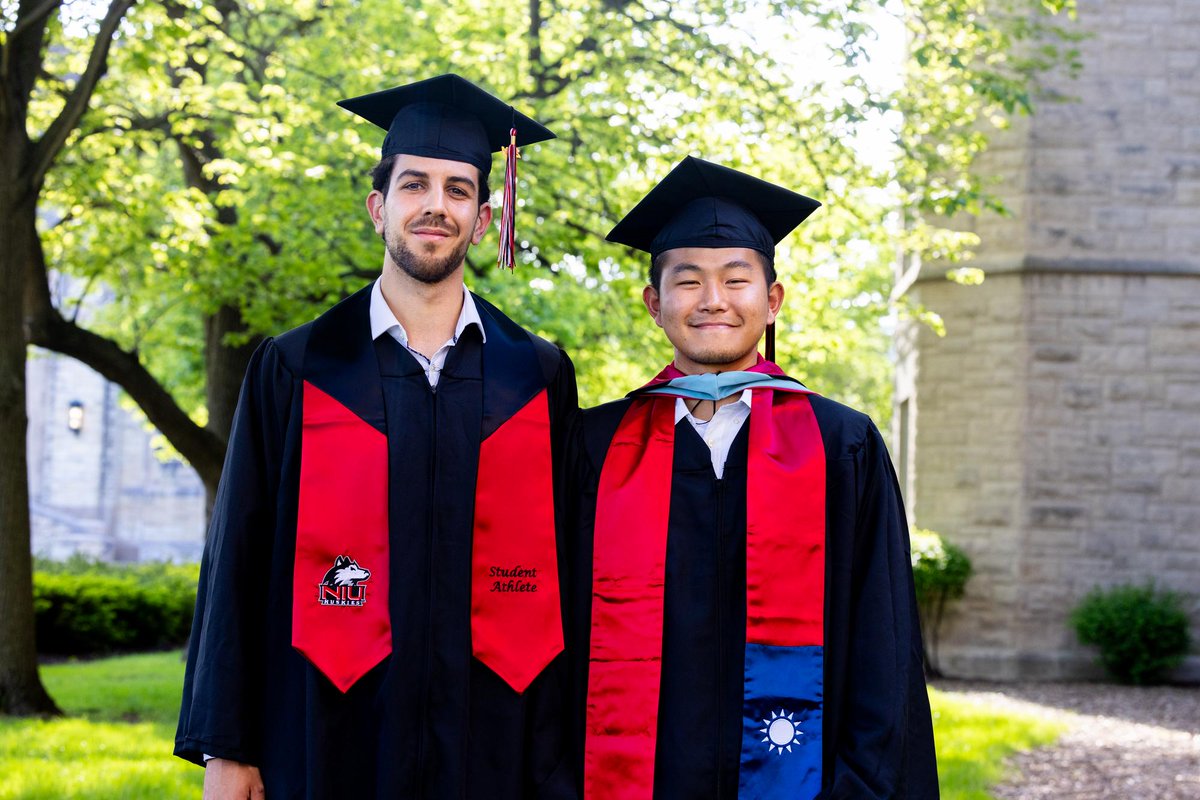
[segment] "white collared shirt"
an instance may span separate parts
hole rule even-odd
[[[675,423],[686,417],[709,448],[714,472],[718,479],[722,478],[725,464],[732,442],[749,416],[751,408],[751,390],[746,388],[736,402],[730,403],[718,408],[710,420],[704,421],[698,419],[688,412],[687,406],[683,398],[677,398],[675,409]]]
[[[449,340],[430,357],[426,356],[410,347],[408,334],[396,318],[383,296],[381,288],[381,279],[377,279],[372,287],[370,309],[370,318],[372,341],[384,334],[389,334],[409,351],[423,368],[431,387],[436,387],[442,370],[450,350],[457,342],[467,327],[473,324],[479,328],[482,341],[486,342],[486,337],[477,308],[470,293],[464,285],[464,299],[453,337]]]

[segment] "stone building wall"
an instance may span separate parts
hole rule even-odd
[[[61,559],[77,553],[93,558],[121,561],[154,560],[198,561],[203,547],[205,497],[202,482],[192,469],[178,460],[159,460],[154,450],[154,434],[146,429],[143,419],[121,406],[119,389],[80,362],[35,348],[27,365],[29,422],[27,443],[30,479],[31,545],[35,555]],[[83,427],[76,433],[67,427],[67,411],[72,401],[83,403]]]
[[[971,221],[981,240],[977,262],[988,274],[981,287],[957,287],[929,268],[908,291],[945,319],[947,338],[909,327],[896,340],[901,359],[897,399],[907,406],[908,498],[917,523],[945,533],[969,552],[978,571],[943,633],[942,665],[954,674],[999,678],[1094,675],[1093,655],[1076,644],[1065,623],[1070,608],[1093,586],[1151,579],[1187,592],[1196,632],[1200,633],[1200,317],[1200,46],[1200,1],[1095,0],[1079,6],[1084,71],[1079,79],[1054,78],[1035,115],[998,138],[979,169],[996,178],[1013,215]],[[1182,674],[1200,676],[1195,658]]]
[[[980,288],[930,281],[919,286],[921,300],[944,313],[948,334],[942,341],[926,330],[916,332],[915,471],[910,500],[917,523],[943,533],[969,551],[977,571],[966,598],[955,609],[943,634],[943,666],[953,673],[997,678],[1082,676],[1092,674],[1091,654],[1076,645],[1065,621],[1070,608],[1094,586],[1149,579],[1190,593],[1193,618],[1200,624],[1200,426],[1200,279],[1172,276],[1008,273],[990,276]]]

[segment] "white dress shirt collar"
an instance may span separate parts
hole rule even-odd
[[[383,296],[381,288],[381,279],[377,279],[372,288],[370,310],[370,317],[372,341],[385,333],[391,333],[398,342],[407,347],[409,339],[408,335],[391,310]],[[468,326],[474,324],[479,328],[482,341],[486,342],[486,336],[478,310],[468,289],[463,285],[464,299],[453,337],[447,344],[453,346]]]

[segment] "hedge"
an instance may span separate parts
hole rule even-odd
[[[34,577],[34,600],[38,650],[43,654],[80,656],[181,646],[188,639],[194,606],[199,566],[158,563],[115,565],[75,558],[66,562],[36,561]]]

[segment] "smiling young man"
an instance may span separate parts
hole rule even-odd
[[[651,253],[650,283],[642,295],[649,313],[674,346],[674,359],[653,381],[622,400],[582,412],[571,460],[579,535],[571,572],[571,647],[579,723],[582,787],[587,800],[812,798],[937,798],[938,788],[904,516],[892,467],[879,432],[868,417],[810,391],[757,354],[758,344],[783,305],[784,287],[775,280],[774,246],[820,205],[808,198],[709,162],[687,157],[612,230],[608,239]]]
[[[310,323],[266,341],[252,359],[242,391],[203,562],[175,753],[206,767],[205,798],[373,798],[556,798],[576,795],[563,722],[567,699],[553,462],[576,399],[573,369],[563,352],[521,328],[463,286],[463,265],[469,247],[480,242],[493,219],[487,182],[493,153],[514,138],[519,146],[553,137],[548,130],[458,76],[448,75],[340,103],[388,131],[365,206],[384,247],[381,277]]]

